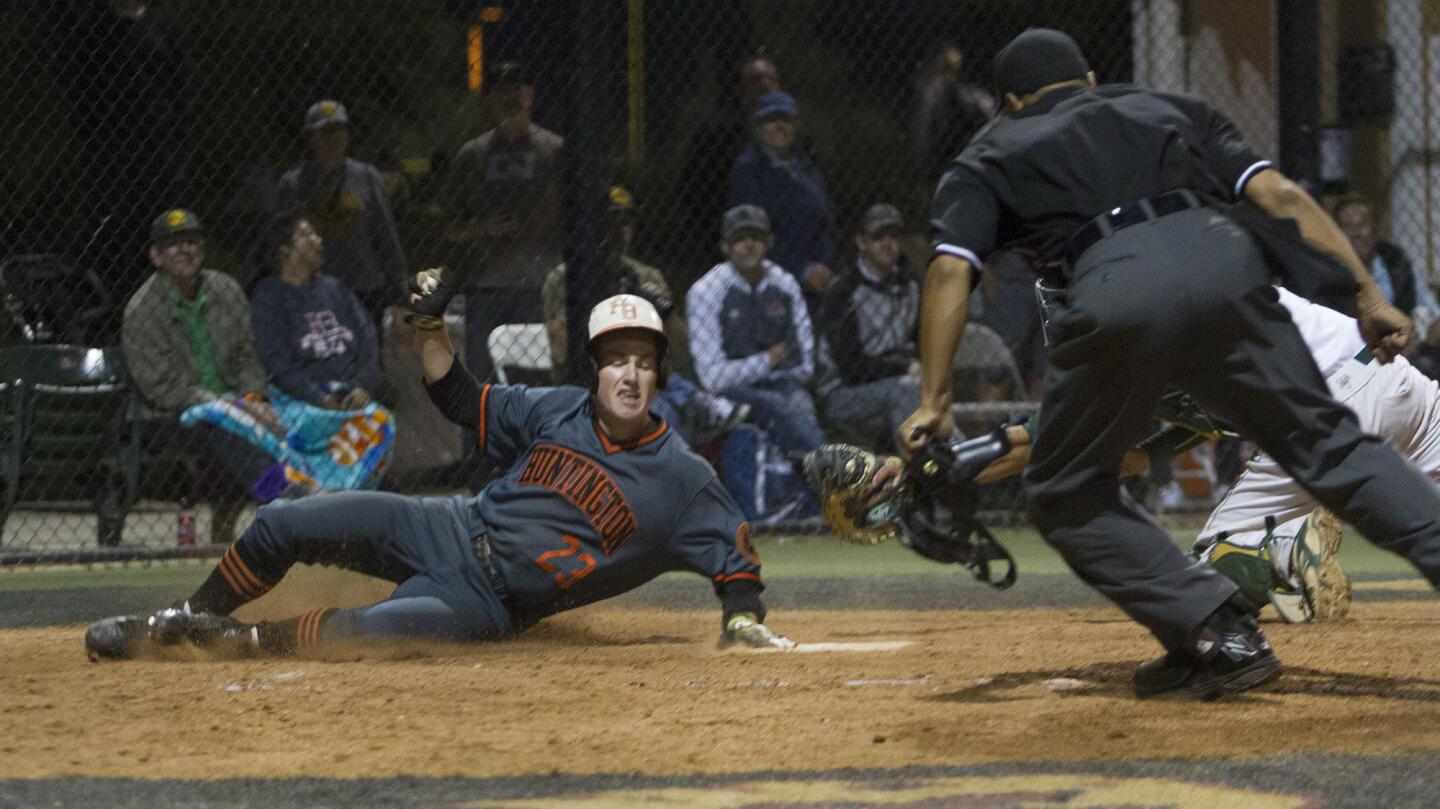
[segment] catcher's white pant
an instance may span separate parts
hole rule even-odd
[[[1355,411],[1363,430],[1375,434],[1409,458],[1428,477],[1440,484],[1440,384],[1426,377],[1402,357],[1385,366],[1374,360],[1366,364],[1353,359],[1341,363],[1325,380],[1333,397]],[[1257,454],[1210,517],[1196,541],[1195,550],[1203,552],[1220,539],[1242,547],[1259,548],[1269,532],[1274,538],[1271,555],[1278,572],[1288,579],[1292,544],[1300,524],[1318,505],[1269,455]]]

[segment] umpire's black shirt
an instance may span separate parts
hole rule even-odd
[[[933,250],[957,256],[980,268],[982,258],[996,248],[1035,250],[1041,263],[1064,258],[1069,237],[1083,224],[1106,210],[1177,188],[1188,188],[1207,201],[1228,203],[1240,199],[1245,184],[1255,173],[1271,165],[1241,139],[1230,120],[1197,98],[1144,90],[1126,84],[1053,90],[1019,112],[1006,112],[973,139],[942,176],[932,206]]]

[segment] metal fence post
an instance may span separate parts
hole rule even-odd
[[[1276,41],[1277,95],[1280,167],[1288,176],[1313,190],[1319,186],[1320,79],[1320,20],[1319,3],[1314,0],[1280,0],[1276,5]]]

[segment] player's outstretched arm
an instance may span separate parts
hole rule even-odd
[[[444,323],[444,313],[454,295],[454,290],[448,282],[446,267],[424,269],[413,276],[408,285],[409,292],[406,305],[410,313],[405,320],[415,327],[418,351],[427,383],[433,383],[445,377],[454,363],[455,352]]]
[[[455,361],[455,351],[446,330],[442,327],[438,329],[417,329],[417,347],[420,355],[425,381],[433,384],[447,375]]]

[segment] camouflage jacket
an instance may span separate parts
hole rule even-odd
[[[176,414],[193,405],[213,400],[217,395],[200,386],[195,351],[186,326],[171,297],[171,284],[161,272],[155,272],[126,304],[122,328],[122,343],[129,372],[149,411]],[[259,363],[250,326],[249,304],[238,282],[221,272],[202,269],[199,288],[205,297],[205,321],[214,345],[217,369],[228,391],[238,393],[263,392],[267,379]]]

